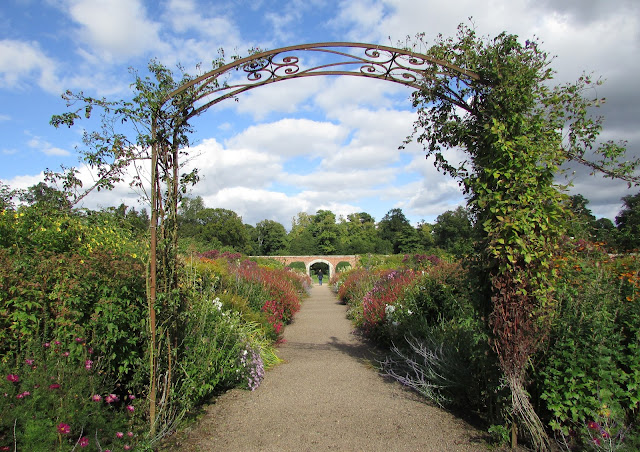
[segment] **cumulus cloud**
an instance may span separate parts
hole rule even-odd
[[[61,84],[56,75],[57,64],[55,60],[47,56],[36,42],[28,42],[5,39],[0,41],[0,88],[17,89],[27,89],[34,81],[42,89],[51,93],[59,93]]]
[[[225,145],[232,148],[252,148],[283,157],[291,157],[301,155],[317,155],[322,153],[331,154],[347,136],[348,130],[341,126],[329,122],[300,119],[285,118],[275,122],[251,126],[241,133],[226,141]]]
[[[67,150],[54,146],[50,143],[44,140],[40,137],[32,137],[28,142],[28,146],[39,151],[48,156],[59,156],[63,157],[70,156],[71,152]]]
[[[158,49],[161,43],[160,34],[160,24],[148,18],[144,5],[140,0],[65,0],[65,7],[68,14],[78,25],[77,34],[82,44],[89,45],[89,53],[111,60],[121,60],[141,55],[150,50]]]

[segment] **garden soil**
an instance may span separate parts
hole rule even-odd
[[[329,287],[315,285],[292,324],[285,328],[284,341],[278,350],[283,363],[268,371],[260,387],[253,391],[234,389],[215,399],[196,423],[170,440],[162,450],[199,451],[481,451],[489,449],[484,433],[457,417],[428,403],[396,382],[380,375],[374,366],[379,356],[355,333],[346,315],[346,306],[340,304]]]

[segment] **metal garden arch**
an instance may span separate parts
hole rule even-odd
[[[164,105],[190,88],[194,88],[196,95],[184,115],[186,119],[196,116],[219,102],[254,88],[272,83],[291,79],[317,76],[338,75],[355,76],[390,81],[416,89],[421,89],[424,80],[450,75],[460,78],[479,80],[479,75],[433,57],[405,49],[363,43],[341,42],[324,42],[320,43],[296,45],[260,52],[235,61],[208,72],[177,88],[164,99]],[[149,290],[150,306],[155,305],[157,264],[156,260],[158,216],[160,211],[158,195],[161,194],[158,167],[159,144],[156,138],[156,118],[152,118],[152,172],[150,244],[150,261]],[[312,56],[320,54],[333,60],[320,65],[305,65],[304,59],[299,55]],[[220,83],[220,78],[231,74],[235,71],[241,71],[245,77]],[[178,162],[174,160],[173,165],[177,168]]]
[[[151,184],[150,262],[148,280],[148,300],[151,341],[150,357],[152,369],[150,395],[150,416],[153,432],[155,428],[156,402],[156,387],[153,373],[156,338],[156,306],[158,283],[157,251],[158,247],[158,227],[168,208],[172,212],[177,212],[178,186],[179,150],[175,142],[180,127],[215,104],[254,88],[276,82],[298,78],[333,75],[355,76],[383,80],[401,84],[417,90],[422,89],[426,81],[448,77],[471,81],[481,79],[478,75],[442,60],[408,50],[372,44],[345,42],[326,42],[322,43],[295,45],[256,53],[219,67],[179,86],[163,99],[159,99],[151,116]],[[161,171],[172,172],[172,186],[167,188],[167,203],[163,203]],[[163,129],[160,124],[162,120],[172,123],[172,130]],[[166,144],[172,137],[174,141],[170,152],[166,152]],[[319,57],[323,64],[313,65],[314,57]],[[168,253],[177,259],[177,251],[173,249]],[[165,151],[162,155],[165,160],[159,161],[160,151]]]

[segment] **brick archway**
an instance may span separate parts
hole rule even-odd
[[[272,259],[282,262],[284,265],[288,265],[294,262],[303,262],[306,268],[306,272],[309,276],[311,266],[315,263],[324,263],[328,265],[329,269],[329,279],[334,275],[336,266],[341,262],[348,262],[353,267],[355,267],[359,261],[359,255],[335,255],[327,256],[315,255],[313,256],[251,256],[254,257],[258,257]]]

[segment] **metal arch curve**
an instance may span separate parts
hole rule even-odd
[[[257,53],[234,61],[204,74],[179,87],[167,96],[166,102],[188,89],[194,88],[194,103],[202,101],[202,105],[193,110],[193,114],[197,114],[224,100],[256,87],[288,79],[325,75],[347,75],[386,80],[419,89],[423,80],[448,74],[467,79],[480,80],[478,75],[459,67],[427,55],[391,47],[364,43],[342,42],[324,42],[320,43],[295,45]],[[304,67],[304,62],[298,55],[320,53],[335,60],[320,65]],[[246,77],[220,83],[219,77],[230,74],[234,71],[243,71]],[[361,50],[362,56],[347,52],[352,49]]]

